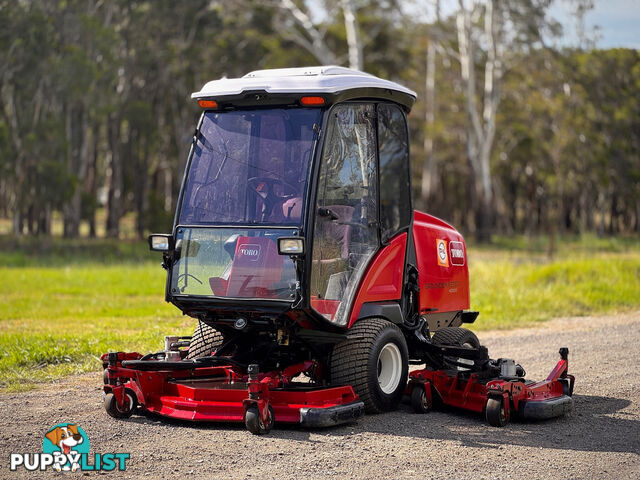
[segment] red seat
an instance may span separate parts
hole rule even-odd
[[[274,239],[262,237],[248,237],[240,236],[237,241],[234,257],[228,279],[226,281],[219,277],[211,277],[209,280],[212,291],[215,295],[223,295],[229,297],[256,298],[277,298],[276,284],[281,281],[284,257],[278,254],[276,242]]]

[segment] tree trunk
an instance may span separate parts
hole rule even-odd
[[[484,70],[484,95],[482,113],[482,121],[479,115],[476,94],[474,54],[474,43],[471,33],[472,27],[471,14],[466,8],[462,0],[459,0],[459,10],[456,20],[458,46],[462,80],[465,87],[465,106],[468,120],[467,133],[467,153],[474,177],[477,197],[475,216],[477,225],[476,237],[479,242],[490,242],[493,226],[493,197],[490,161],[495,133],[495,118],[500,98],[498,84],[502,74],[502,64],[497,40],[498,28],[492,0],[486,2],[484,19],[485,39],[487,43],[487,54]]]
[[[12,226],[13,234],[17,236],[22,235],[23,231],[23,214],[22,195],[25,177],[26,177],[25,158],[25,153],[23,147],[19,118],[15,103],[14,90],[13,86],[8,84],[5,80],[0,91],[2,98],[1,106],[3,115],[9,128],[11,139],[16,155],[14,163],[14,186],[13,193],[10,197],[9,211],[13,211]]]
[[[148,169],[149,143],[148,139],[143,140],[137,137],[138,147],[142,146],[142,148],[138,148],[136,173],[135,176],[137,180],[134,194],[136,206],[136,228],[138,237],[143,238],[146,227],[146,215],[148,208],[148,190],[149,180]]]
[[[120,138],[121,121],[117,115],[111,115],[108,121],[108,136],[109,152],[107,156],[107,188],[108,192],[107,203],[106,232],[107,236],[113,238],[118,238],[119,234],[119,224],[122,214],[122,198],[124,185],[123,178],[123,169],[120,145]]]
[[[324,36],[314,25],[309,15],[300,9],[294,0],[280,0],[280,7],[289,13],[295,24],[305,32],[306,36],[300,33],[295,29],[290,29],[289,35],[290,39],[313,55],[319,61],[325,65],[331,65],[338,64],[335,54],[329,49],[324,40]]]
[[[349,56],[349,64],[350,68],[358,70],[363,70],[363,51],[361,42],[359,36],[359,31],[357,19],[353,7],[352,0],[341,0],[342,7],[345,25]]]
[[[433,138],[434,134],[433,130],[435,115],[435,88],[436,56],[437,52],[435,39],[430,37],[427,51],[425,85],[425,115],[424,144],[425,160],[423,164],[421,183],[421,193],[422,207],[426,210],[428,207],[428,203],[432,195],[434,181],[437,175],[437,166]]]
[[[78,237],[82,211],[82,194],[85,188],[84,183],[86,179],[89,161],[89,125],[87,112],[83,103],[67,108],[66,115],[66,129],[68,146],[69,150],[67,164],[69,171],[77,180],[72,197],[63,207],[63,235],[67,238]]]
[[[100,130],[99,125],[95,124],[93,128],[93,145],[91,155],[91,162],[87,173],[86,192],[91,200],[90,210],[87,218],[89,226],[89,237],[94,239],[97,235],[96,226],[96,212],[98,181],[98,164],[99,148]]]

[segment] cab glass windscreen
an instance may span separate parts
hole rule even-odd
[[[185,186],[179,220],[180,225],[253,225],[302,226],[303,201],[307,187],[309,170],[317,130],[321,120],[322,110],[310,108],[243,110],[224,112],[205,112],[195,139],[192,156]]]
[[[261,299],[294,301],[297,286],[297,280],[295,266],[291,258],[278,252],[278,237],[291,237],[296,231],[285,228],[269,229],[255,228],[180,227],[177,231],[175,253],[176,259],[172,269],[171,295]]]

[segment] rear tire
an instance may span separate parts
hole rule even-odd
[[[222,334],[212,327],[201,321],[200,321],[194,332],[190,342],[188,353],[186,357],[188,359],[193,359],[211,356],[211,354],[221,346],[224,340],[224,338]]]
[[[399,328],[389,321],[379,318],[368,318],[356,322],[348,333],[348,339],[335,346],[331,358],[331,383],[337,385],[351,385],[364,404],[367,413],[379,413],[397,408],[402,398],[407,383],[408,371],[408,351],[405,338]]]
[[[432,343],[436,345],[444,345],[462,347],[473,349],[476,349],[480,347],[480,342],[476,335],[471,331],[467,329],[458,327],[445,327],[435,332],[432,337]],[[462,358],[450,357],[445,356],[443,360],[453,362],[453,366],[459,369],[466,370],[466,368],[455,364],[457,363],[464,363],[469,365],[469,367],[473,367],[473,360],[466,359]]]
[[[470,348],[477,348],[480,346],[480,342],[476,335],[471,331],[467,329],[458,327],[447,327],[437,330],[432,337],[432,343],[442,345],[468,346]]]

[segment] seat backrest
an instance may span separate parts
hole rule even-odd
[[[231,297],[258,298],[272,298],[276,297],[275,291],[276,283],[281,281],[284,257],[278,254],[276,243],[274,239],[263,237],[251,237],[239,236],[229,276],[226,296]]]
[[[336,243],[341,244],[341,256],[343,259],[347,259],[349,255],[349,243],[351,239],[352,226],[340,224],[340,222],[352,222],[354,210],[354,207],[343,205],[331,205],[324,207],[329,209],[340,217],[336,220],[330,221],[328,220],[322,224],[326,235],[334,239]]]

